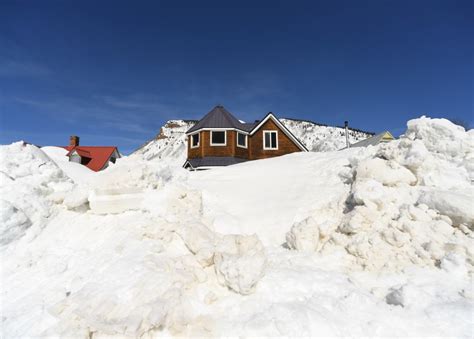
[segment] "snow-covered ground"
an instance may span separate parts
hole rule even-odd
[[[299,153],[271,159],[254,161],[210,171],[187,172],[179,167],[179,147],[160,147],[154,143],[102,172],[84,172],[62,161],[60,150],[17,143],[0,147],[1,242],[0,246],[2,327],[3,337],[29,337],[36,336],[77,337],[238,336],[433,336],[472,337],[474,329],[473,253],[474,209],[474,131],[467,132],[443,119],[420,118],[408,122],[407,132],[400,139],[381,146],[320,153]]]

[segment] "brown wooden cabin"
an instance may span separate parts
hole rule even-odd
[[[258,120],[253,123],[243,123],[236,118],[222,106],[216,106],[198,122],[186,132],[188,138],[187,159],[183,167],[192,170],[206,169],[218,166],[226,166],[246,161],[273,157],[300,151],[307,152],[306,148],[270,111],[262,120]]]

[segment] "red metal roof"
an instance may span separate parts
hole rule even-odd
[[[106,165],[114,151],[117,150],[117,154],[118,152],[117,147],[113,146],[79,146],[75,147],[69,146],[63,147],[68,150],[67,156],[71,155],[72,152],[75,151],[82,157],[89,158],[91,159],[89,163],[86,166],[94,171],[100,171]]]

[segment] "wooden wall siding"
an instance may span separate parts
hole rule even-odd
[[[229,131],[229,129],[226,133],[226,146],[210,146],[210,131],[202,131],[202,137],[203,157],[210,156],[235,156],[235,140],[236,136],[234,131]]]
[[[247,141],[247,149],[243,148],[237,146],[236,133],[235,131],[227,131],[227,142],[226,146],[210,146],[210,131],[200,131],[200,144],[198,148],[191,148],[191,136],[188,137],[188,158],[200,158],[210,156],[216,156],[237,157],[252,160],[272,157],[300,151],[300,150],[286,134],[270,119],[252,136],[248,136]],[[278,150],[263,150],[263,130],[278,130]]]
[[[192,159],[193,158],[201,158],[202,156],[202,133],[204,132],[199,132],[200,136],[200,142],[199,147],[195,148],[191,148],[191,136],[188,136],[188,158]]]
[[[241,158],[248,159],[249,148],[248,147],[248,143],[250,139],[250,137],[247,137],[247,148],[244,148],[237,146],[237,134],[235,131],[234,135],[235,147],[235,156]]]
[[[301,151],[290,138],[270,119],[266,123],[260,127],[249,139],[249,159],[251,160],[267,158],[276,156],[280,156],[286,154]],[[278,150],[263,150],[263,130],[278,130]]]

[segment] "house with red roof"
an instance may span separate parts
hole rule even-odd
[[[71,136],[69,146],[63,147],[69,152],[66,154],[69,158],[69,161],[79,163],[85,166],[94,171],[100,171],[108,167],[110,163],[115,163],[117,158],[120,158],[121,156],[116,146],[79,146],[79,140],[80,140],[78,136]]]

